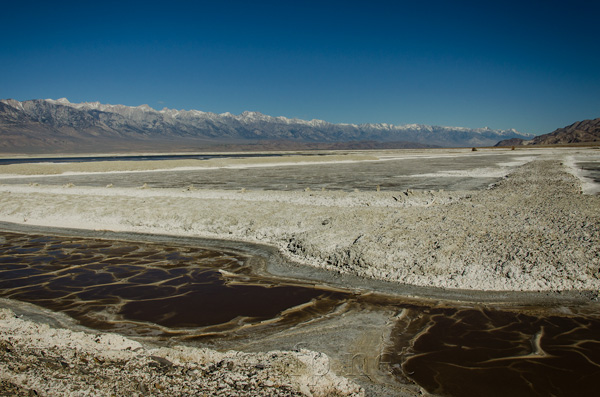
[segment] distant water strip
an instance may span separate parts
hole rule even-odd
[[[27,158],[0,158],[0,165],[32,163],[72,163],[89,162],[112,161],[149,161],[172,160],[186,160],[190,159],[201,160],[205,160],[217,158],[239,158],[262,157],[280,157],[284,154],[276,153],[248,153],[246,154],[190,154],[168,155],[152,155],[100,156],[61,157]]]
[[[596,195],[600,194],[600,160],[595,161],[589,161],[577,163],[577,165],[582,171],[582,176],[586,179],[587,185],[587,192]]]

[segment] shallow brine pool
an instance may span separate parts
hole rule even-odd
[[[238,252],[161,244],[1,232],[0,237],[0,296],[32,303],[66,313],[86,326],[159,341],[204,342],[234,334],[241,338],[255,338],[258,331],[275,333],[316,319],[335,316],[339,308],[347,302],[360,302],[355,307],[392,312],[393,329],[384,351],[378,357],[380,368],[393,374],[400,383],[415,382],[431,393],[450,396],[471,396],[592,395],[596,392],[600,366],[600,312],[594,311],[578,312],[576,308],[493,307],[480,305],[408,300],[398,297],[379,297],[375,294],[346,293],[308,284],[283,282],[253,275],[248,256]],[[353,313],[340,311],[346,317]]]

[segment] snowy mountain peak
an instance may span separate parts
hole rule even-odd
[[[7,105],[19,110],[23,110],[23,106],[22,103],[16,100],[12,99],[2,99],[1,101],[0,99],[0,103]]]
[[[177,117],[181,112],[178,110],[174,109],[170,109],[166,107],[163,108],[163,109],[159,111],[159,113],[172,117]]]
[[[98,101],[94,102],[88,102],[77,104],[68,104],[79,109],[84,109],[101,110],[106,109],[104,108],[111,106],[109,105],[103,105],[99,102]]]
[[[142,134],[144,139],[151,136],[162,139],[184,139],[257,140],[280,140],[304,142],[343,142],[364,141],[387,142],[410,142],[418,144],[453,147],[460,146],[484,146],[493,145],[502,139],[513,138],[531,139],[533,135],[520,133],[514,129],[506,130],[494,130],[487,127],[477,129],[461,127],[448,127],[417,124],[397,125],[387,123],[367,124],[335,124],[323,120],[315,119],[309,121],[295,118],[274,117],[255,111],[245,111],[238,116],[228,112],[219,114],[197,110],[180,110],[165,108],[159,111],[146,104],[134,106],[103,104],[97,102],[71,103],[65,98],[55,99],[25,101],[1,100],[2,103],[24,114],[22,120],[28,119],[35,123],[46,123],[53,128],[61,126],[79,131],[106,131],[117,136]],[[48,108],[53,106],[69,107],[74,110],[69,112],[48,112]],[[10,119],[13,126],[17,116],[13,110],[10,116],[6,114],[7,126]],[[38,106],[44,102],[47,106]]]
[[[134,108],[142,110],[149,112],[156,112],[156,110],[152,108],[148,105],[147,104],[143,104],[136,107]]]
[[[56,104],[67,105],[71,105],[71,103],[68,99],[63,97],[56,100],[52,99],[45,99],[45,101],[51,103]]]

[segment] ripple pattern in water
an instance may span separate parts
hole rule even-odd
[[[277,284],[250,276],[245,262],[249,259],[241,254],[187,247],[169,247],[156,244],[123,242],[78,238],[69,238],[1,233],[0,238],[0,296],[32,303],[54,310],[65,312],[85,325],[100,329],[116,330],[126,334],[160,335],[188,329],[198,335],[236,329],[268,320],[285,322],[300,316],[292,309],[300,305],[305,313],[316,310],[327,310],[338,304],[339,293],[305,286]]]

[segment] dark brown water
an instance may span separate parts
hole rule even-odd
[[[585,396],[598,395],[600,383],[600,319],[596,316],[588,317],[551,315],[540,317],[509,311],[469,308],[460,309],[452,308],[407,308],[404,312],[404,319],[398,322],[394,334],[396,344],[388,359],[393,363],[395,373],[401,377],[407,376],[432,393],[448,396]]]
[[[337,304],[343,294],[305,286],[278,284],[251,277],[245,263],[248,258],[238,254],[186,247],[168,247],[159,245],[76,238],[68,238],[2,233],[0,243],[0,296],[32,303],[54,310],[65,312],[85,325],[100,329],[115,330],[127,334],[162,334],[175,332],[197,334],[235,329],[269,320],[284,322],[299,316],[291,309],[302,304],[305,312],[315,307],[326,310]]]
[[[520,308],[495,309],[470,305],[434,307],[399,298],[353,295],[305,285],[293,285],[253,276],[248,265],[249,257],[239,253],[161,244],[112,241],[88,238],[72,238],[0,232],[0,296],[33,303],[53,310],[65,312],[85,325],[99,329],[116,331],[128,335],[143,335],[187,340],[213,338],[224,334],[251,335],[265,331],[272,332],[330,314],[343,303],[353,300],[370,309],[397,310],[398,314],[388,351],[381,357],[400,381],[417,383],[429,392],[446,396],[596,396],[600,385],[600,306],[592,305],[586,308]]]

